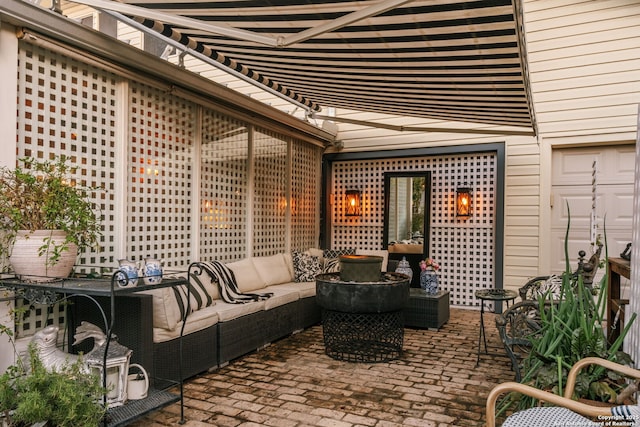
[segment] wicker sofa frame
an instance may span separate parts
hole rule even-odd
[[[261,310],[227,321],[220,321],[206,328],[186,334],[182,337],[154,343],[154,310],[151,294],[129,294],[116,298],[116,319],[114,331],[120,343],[133,350],[131,362],[141,364],[149,373],[151,385],[158,389],[166,388],[175,384],[181,377],[185,379],[224,365],[235,359],[264,347],[277,340],[320,323],[322,319],[321,307],[317,304],[315,295],[305,297],[265,310]],[[77,321],[86,320],[96,324],[102,324],[94,305],[80,300],[69,306]],[[395,259],[389,261],[388,270],[393,271],[396,265]],[[98,299],[103,306],[108,307],[109,299]],[[182,348],[182,366],[177,362]],[[84,351],[81,347],[75,351]]]
[[[116,304],[114,332],[120,343],[133,350],[131,362],[141,364],[149,373],[151,385],[161,390],[178,382],[181,376],[185,379],[224,365],[237,358],[263,347],[272,342],[319,323],[321,319],[320,307],[316,303],[315,296],[303,298],[268,310],[262,310],[229,321],[219,322],[204,329],[186,334],[182,337],[160,342],[153,342],[153,314],[152,295],[132,294],[116,297]],[[79,299],[67,307],[74,323],[85,320],[101,326],[103,321],[94,305],[85,299]],[[73,350],[86,352],[90,350],[91,343],[85,343],[87,349],[77,345]],[[98,298],[98,302],[106,308],[110,307],[108,298]],[[181,345],[182,347],[182,366],[178,363]],[[69,340],[70,347],[73,336]]]

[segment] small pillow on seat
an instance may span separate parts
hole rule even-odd
[[[228,263],[226,265],[233,273],[237,283],[238,288],[240,292],[250,292],[262,289],[267,286],[266,284],[257,271],[251,258],[246,258],[239,261]]]
[[[271,256],[257,257],[252,258],[253,263],[259,275],[265,283],[266,286],[268,286],[291,282],[292,278],[284,254],[279,253]]]
[[[295,282],[309,282],[314,281],[316,276],[322,272],[322,271],[318,257],[305,253],[297,251],[293,251],[292,255],[295,274]]]

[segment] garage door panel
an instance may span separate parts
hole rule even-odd
[[[564,232],[552,232],[551,241],[551,247],[550,251],[552,264],[551,265],[552,273],[559,274],[565,271],[565,253],[564,246],[565,236]],[[570,232],[568,243],[568,250],[570,267],[573,272],[577,267],[578,259],[578,254],[580,250],[584,250],[588,254],[587,257],[591,256],[591,249],[590,238],[588,234],[581,233],[578,235]]]
[[[607,232],[607,241],[608,251],[609,257],[619,257],[626,247],[627,244],[631,242],[632,237],[630,233],[622,232],[617,232],[613,233]]]
[[[583,250],[591,257],[591,225],[592,199],[592,162],[597,159],[596,190],[596,212],[598,223],[598,231],[604,241],[605,226],[609,256],[618,257],[632,237],[634,177],[635,167],[635,146],[631,145],[558,149],[552,152],[552,202],[551,217],[549,261],[553,272],[558,273],[565,271],[564,239],[568,220],[567,202],[571,213],[571,226],[569,238],[569,254],[571,269],[577,268],[578,251]],[[596,277],[597,281],[603,274],[604,269]]]
[[[633,189],[632,185],[617,185],[615,186],[607,186],[606,194],[602,195],[602,198],[597,200],[597,213],[600,218],[606,218],[606,223],[607,229],[614,228],[623,228],[631,230],[633,217]]]
[[[589,227],[592,207],[592,198],[591,193],[584,189],[572,187],[573,188],[555,188],[553,195],[553,205],[551,210],[552,220],[554,227],[560,226],[565,228],[569,218],[570,213],[571,227]]]
[[[628,146],[616,147],[611,151],[611,155],[607,156],[608,163],[601,168],[599,168],[598,182],[604,184],[612,183],[613,184],[633,182],[635,170],[635,145],[630,145]]]
[[[633,188],[631,184],[625,185],[602,185],[597,187],[596,206],[596,213],[600,227],[606,217],[607,228],[620,228],[631,229],[633,214]],[[556,187],[553,194],[552,221],[553,227],[566,227],[570,208],[572,228],[589,227],[592,209],[592,203],[591,188],[579,187]]]
[[[590,150],[580,150],[554,151],[552,167],[552,185],[581,185],[590,184],[592,179],[592,166],[595,159],[600,164],[604,163],[599,149],[595,149]]]
[[[603,148],[599,147],[580,149],[557,150],[553,151],[552,172],[552,186],[561,185],[591,185],[593,170],[593,161],[597,161],[596,167],[597,171],[596,180],[599,185],[632,183],[634,178],[635,150],[634,145],[622,145]]]

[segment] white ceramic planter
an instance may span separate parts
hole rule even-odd
[[[39,254],[41,249],[50,238],[60,244],[64,241],[66,235],[64,231],[56,230],[37,230],[33,232],[27,231],[18,231],[9,261],[12,267],[14,272],[21,280],[35,282],[46,282],[68,277],[72,270],[76,260],[78,251],[76,244],[70,244],[67,250],[63,251],[59,260],[53,265],[49,260],[52,255],[53,249],[53,244],[50,250],[45,250],[41,257]]]

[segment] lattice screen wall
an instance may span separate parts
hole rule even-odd
[[[102,211],[104,233],[101,239],[101,252],[92,251],[80,254],[79,265],[107,265],[114,262],[116,221],[109,213],[115,210],[115,196],[114,192],[116,148],[114,142],[116,131],[116,76],[108,72],[73,60],[60,54],[48,51],[26,43],[20,43],[18,73],[17,129],[18,139],[17,152],[18,158],[27,156],[47,160],[56,155],[65,155],[79,167],[74,177],[82,185],[105,188],[106,192],[94,195]],[[52,307],[33,305],[16,324],[16,337],[29,336],[48,324],[63,325],[65,320],[64,306],[57,304]],[[17,301],[17,307],[24,305],[22,301]]]
[[[129,167],[127,191],[126,258],[140,259],[147,256],[164,260],[165,268],[173,269],[178,268],[186,269],[192,257],[190,249],[191,221],[193,142],[195,135],[195,105],[165,92],[132,82],[130,87],[129,108],[130,138],[127,163]]]
[[[203,139],[201,153],[201,196],[200,259],[207,261],[216,260],[227,262],[243,258],[247,252],[247,210],[248,158],[249,136],[246,124],[229,118],[214,111],[207,110],[203,116]]]
[[[101,251],[82,254],[78,264],[115,267],[119,258],[124,257],[138,261],[149,255],[163,259],[168,269],[184,269],[195,259],[228,261],[285,251],[292,247],[307,248],[318,242],[322,149],[303,141],[254,126],[164,91],[85,64],[66,56],[21,41],[19,45],[19,69],[17,124],[18,131],[17,152],[19,157],[30,156],[47,159],[64,153],[80,166],[76,179],[87,185],[106,188],[107,192],[95,195],[103,214],[104,233]],[[16,336],[28,336],[48,323],[64,324],[64,309],[36,307],[17,326]],[[199,251],[193,253],[194,242]]]
[[[307,144],[294,144],[292,150],[291,199],[291,249],[298,250],[305,250],[312,247],[319,247],[319,230],[320,225],[319,216],[320,209],[321,177],[322,173],[321,168],[322,148]]]
[[[451,303],[455,305],[470,306],[480,305],[474,296],[475,290],[494,287],[495,224],[494,220],[497,165],[496,153],[469,154],[375,160],[359,160],[334,162],[332,170],[332,197],[331,214],[333,223],[331,239],[333,248],[353,247],[367,249],[380,249],[383,239],[384,215],[384,172],[404,172],[431,171],[431,198],[429,254],[443,266],[439,273],[441,288],[451,292]],[[468,221],[455,218],[455,188],[467,183],[473,190],[472,199],[473,215]],[[344,217],[345,192],[348,188],[362,190],[362,217]]]
[[[287,166],[287,142],[280,136],[274,133],[256,129],[254,133],[254,169],[256,178],[254,182],[253,231],[253,256],[265,256],[280,252],[285,252],[286,242],[281,236],[286,235],[287,229],[286,221],[287,205],[287,184],[290,176]]]
[[[78,168],[74,177],[81,185],[105,188],[106,192],[95,195],[94,201],[100,204],[105,232],[101,240],[101,250],[98,256],[95,252],[80,255],[80,263],[84,265],[102,264],[114,261],[114,241],[115,219],[107,213],[115,211],[115,196],[114,192],[116,148],[114,144],[116,129],[116,76],[107,72],[26,43],[21,43],[18,61],[18,109],[17,114],[18,158],[28,156],[48,161],[54,155],[66,155]]]

